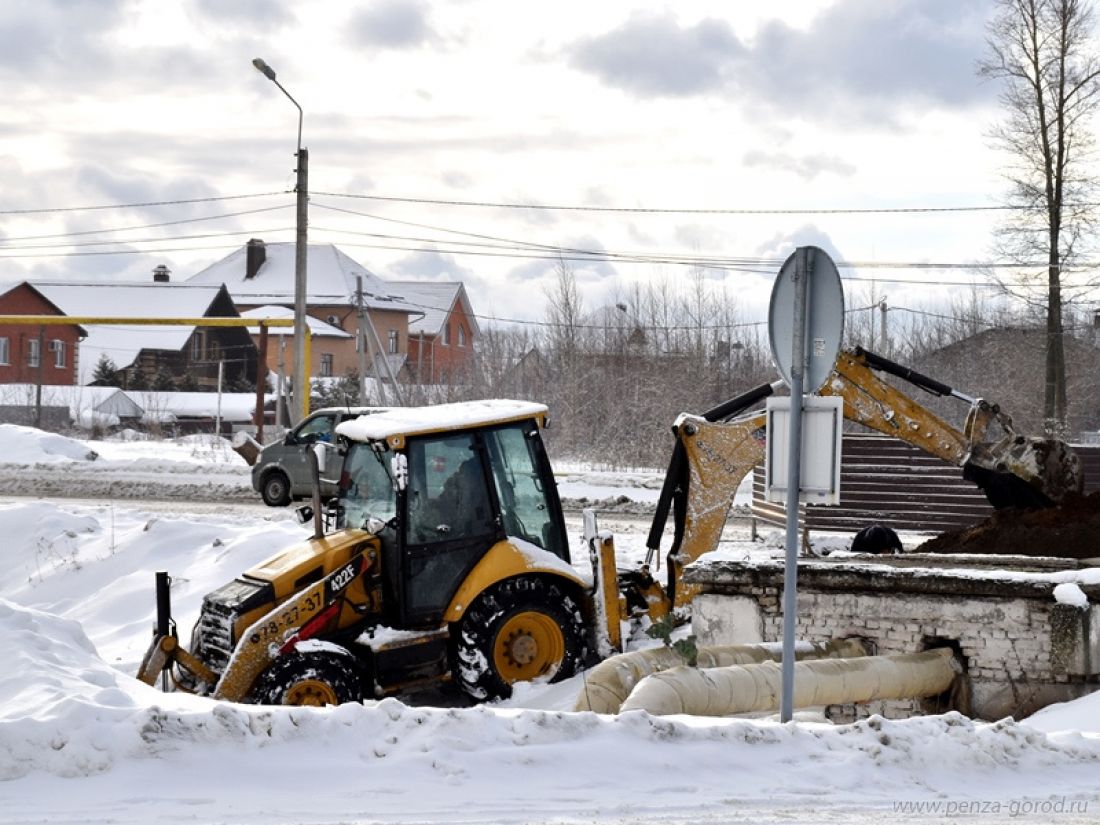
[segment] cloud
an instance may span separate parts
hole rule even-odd
[[[127,23],[127,5],[113,0],[41,0],[34,3],[0,3],[0,80],[7,78],[11,81],[7,90],[12,101],[27,100],[41,106],[40,95],[49,84],[60,84],[69,96],[92,89],[99,94],[118,81],[125,82],[128,93],[186,86],[200,87],[220,76],[217,60],[208,59],[195,44],[149,48],[142,44],[123,43],[116,35]],[[116,87],[109,93],[119,94]]]
[[[709,19],[689,27],[681,28],[670,14],[658,15],[634,15],[619,28],[599,36],[583,39],[572,48],[571,63],[577,68],[595,75],[607,84],[641,96],[687,96],[720,88],[727,84],[726,73],[745,49],[726,22]]]
[[[450,282],[455,281],[469,281],[476,278],[474,270],[459,264],[453,255],[433,251],[414,252],[402,258],[387,267],[387,274],[382,277],[393,279],[409,279]]]
[[[428,19],[429,13],[426,4],[420,0],[379,0],[353,15],[350,21],[348,37],[355,45],[367,45],[384,49],[412,49],[436,41],[438,37],[430,25]]]
[[[830,173],[846,177],[854,176],[858,170],[856,166],[836,156],[819,154],[798,156],[783,152],[767,152],[759,150],[746,152],[741,161],[745,167],[759,167],[781,171],[790,172],[803,179],[812,180],[822,173]]]
[[[294,18],[287,3],[276,0],[234,0],[228,3],[223,0],[197,0],[196,7],[202,15],[216,21],[232,25],[239,25],[254,31],[270,32],[292,22]]]
[[[922,101],[960,108],[992,99],[993,90],[979,83],[973,68],[985,49],[985,18],[989,5],[981,0],[840,0],[813,20],[807,29],[797,29],[780,22],[767,23],[750,42],[739,37],[728,21],[712,18],[688,25],[681,24],[671,12],[632,17],[614,30],[578,41],[567,49],[571,65],[611,86],[641,97],[680,97],[710,94],[783,109],[793,114],[889,119],[888,114],[900,106]]]
[[[778,233],[757,246],[755,252],[759,257],[784,260],[800,246],[817,246],[830,255],[835,262],[843,259],[828,233],[813,224],[805,224],[788,232]]]
[[[103,36],[113,29],[122,19],[122,5],[111,0],[41,0],[32,4],[4,3],[0,15],[0,68],[28,73],[52,66],[71,73],[76,80],[90,69],[88,63],[97,63],[108,54]]]

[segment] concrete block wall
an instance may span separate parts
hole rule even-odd
[[[1096,667],[1088,661],[1090,644],[1095,645],[1097,617],[1084,615],[1079,608],[1056,604],[1055,599],[976,597],[889,592],[799,591],[797,625],[798,639],[817,643],[839,637],[858,636],[873,642],[879,654],[912,653],[949,640],[964,657],[970,684],[969,708],[961,708],[980,718],[997,719],[1012,715],[1021,718],[1054,701],[1062,701],[1089,692],[1089,671]],[[693,628],[701,645],[781,641],[782,633],[781,587],[755,585],[744,587],[742,594],[700,594],[693,604]],[[837,721],[848,721],[874,713],[899,719],[921,713],[920,702],[905,700],[829,708],[829,716]]]

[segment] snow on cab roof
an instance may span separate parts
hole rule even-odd
[[[546,405],[531,402],[499,399],[442,404],[431,406],[396,408],[388,411],[360,417],[338,425],[337,432],[352,441],[382,440],[393,437],[478,426],[499,422],[546,416],[548,412]]]

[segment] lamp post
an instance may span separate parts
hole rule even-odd
[[[296,159],[296,232],[293,381],[291,420],[295,424],[309,413],[310,381],[309,366],[306,362],[306,331],[305,327],[307,270],[308,182],[308,150],[302,147],[302,134],[303,112],[301,106],[277,80],[275,71],[261,58],[256,58],[251,62],[257,70],[274,83],[295,106],[299,113]]]

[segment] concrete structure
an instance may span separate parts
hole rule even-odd
[[[879,654],[913,653],[945,643],[960,652],[967,666],[969,695],[944,698],[961,711],[982,718],[1023,717],[1049,704],[1075,698],[1095,690],[1100,676],[1100,607],[1100,571],[1080,569],[1073,560],[998,556],[935,556],[915,554],[866,558],[849,555],[799,561],[797,639],[815,643],[854,635],[871,642]],[[693,625],[700,645],[723,645],[779,641],[782,627],[781,605],[783,566],[780,560],[736,561],[703,559],[687,569],[686,580],[702,588],[693,605]],[[914,701],[889,701],[857,706],[835,706],[826,710],[833,719],[846,720],[875,713],[897,718],[946,707],[928,707]],[[1058,582],[1077,580],[1092,605],[1083,607],[1059,603],[1052,594]]]

